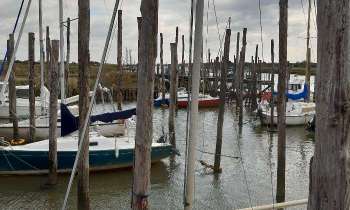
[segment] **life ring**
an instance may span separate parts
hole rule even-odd
[[[22,145],[26,143],[26,140],[24,139],[11,139],[10,142],[11,145]]]

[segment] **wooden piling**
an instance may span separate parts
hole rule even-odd
[[[175,149],[176,147],[175,126],[174,124],[175,118],[176,101],[177,89],[177,68],[178,64],[177,51],[177,45],[176,43],[172,43],[170,44],[171,52],[171,62],[170,83],[170,91],[169,112],[168,125],[169,129],[169,138],[170,142]]]
[[[49,72],[50,67],[51,69],[50,58],[51,48],[50,33],[49,26],[46,26],[46,68],[47,72],[44,74],[48,76],[44,77],[46,78],[46,83],[49,90],[50,90],[49,87],[51,85],[47,84],[49,83],[49,77],[50,79]]]
[[[179,34],[178,25],[176,28],[176,34],[175,41],[177,47],[178,45],[178,40]]]
[[[15,68],[15,64],[9,78],[9,116],[11,121],[13,125],[13,139],[18,139],[19,135],[18,134],[18,121],[16,107],[17,107],[16,98],[16,87]],[[8,55],[7,61],[10,61],[13,55],[14,51],[14,35],[10,33],[7,48],[7,57]]]
[[[314,156],[310,162],[310,186],[308,210],[350,209],[349,194],[350,196],[349,177],[349,164],[350,160],[349,155],[350,146],[349,129],[349,122],[350,113],[349,104],[350,92],[349,53],[350,49],[349,44],[349,32],[350,22],[349,18],[350,4],[349,0],[324,0],[318,1],[317,10],[317,27],[318,31],[317,52],[317,58],[318,62],[316,74],[316,117],[315,148]]]
[[[35,138],[35,132],[36,128],[35,123],[35,91],[34,93],[35,87],[35,83],[34,79],[35,75],[34,69],[35,55],[35,34],[33,33],[29,33],[28,36],[28,70],[29,74],[28,78],[29,86],[29,111],[30,116],[29,120],[30,124],[29,133],[29,137],[28,141],[30,142],[34,142]]]
[[[181,76],[185,76],[185,61],[184,57],[185,45],[184,35],[182,35],[182,55],[181,64],[182,62],[181,69]]]
[[[118,10],[118,41],[117,39],[118,49],[117,59],[118,71],[119,75],[117,79],[117,93],[118,95],[117,100],[117,104],[118,110],[122,110],[122,97],[121,87],[123,71],[122,66],[122,10]],[[126,56],[128,56],[127,54]]]
[[[221,73],[220,94],[220,102],[218,118],[217,129],[217,137],[215,155],[214,168],[214,172],[219,173],[217,172],[221,172],[220,164],[221,160],[222,138],[223,130],[223,126],[225,107],[226,89],[227,75],[229,59],[230,45],[230,43],[231,29],[226,29],[226,32],[224,46],[223,64],[221,69]]]
[[[236,88],[237,94],[237,104],[239,112],[238,111],[239,117],[239,126],[242,126],[243,124],[243,92],[242,94],[243,88],[243,73],[245,65],[245,61],[246,47],[247,44],[246,39],[247,28],[244,28],[243,31],[242,43],[242,47],[239,58],[239,67],[236,75],[238,76],[237,84]]]
[[[239,65],[239,55],[240,39],[240,32],[237,32],[236,47],[236,53],[234,63],[235,61],[235,81],[233,85],[234,85],[233,88],[234,86],[237,92],[237,86],[238,80],[240,77],[238,73],[239,69],[238,71]]]
[[[164,106],[165,102],[165,75],[163,61],[163,33],[160,33],[160,57],[161,73],[162,80],[161,85],[162,99],[162,103]]]
[[[252,89],[251,98],[252,96],[251,105],[251,110],[253,111],[257,109],[257,73],[258,55],[258,45],[256,45],[255,57],[255,61],[252,70]]]
[[[310,40],[310,25],[311,7],[311,0],[308,0],[308,18],[307,27],[306,52],[306,68],[305,79],[305,83],[308,89],[307,94],[307,96],[305,100],[307,102],[311,101],[310,100],[310,82],[311,64],[310,66],[311,58]]]
[[[50,89],[49,120],[49,161],[49,172],[47,185],[55,185],[57,182],[57,139],[56,135],[57,129],[57,105],[59,86],[58,80],[59,70],[58,64],[59,50],[59,40],[53,40],[51,46],[52,44],[51,59],[50,70],[50,74],[49,83]]]
[[[157,53],[158,14],[158,0],[142,0],[140,10],[142,15],[140,41],[140,52],[138,78],[137,111],[138,119],[136,125],[135,148],[134,157],[132,199],[132,209],[137,210],[144,210],[149,209],[148,197],[150,186],[151,151],[151,147],[153,136],[153,116],[152,118],[153,102],[154,72]],[[146,24],[142,23],[145,19]]]
[[[270,104],[271,108],[270,115],[270,127],[271,129],[274,125],[274,98],[273,94],[274,90],[274,76],[275,72],[274,67],[274,41],[272,38],[271,43],[271,66],[272,64],[271,71],[271,100]]]
[[[215,93],[215,97],[217,95],[218,83],[218,70],[220,66],[219,60],[219,56],[218,58],[217,56],[214,62],[214,79],[215,77],[213,84]]]
[[[287,43],[288,21],[288,0],[280,0],[280,10],[279,33],[279,63],[278,86],[277,111],[278,113],[278,150],[277,173],[277,186],[276,201],[279,203],[285,201],[285,164],[286,156],[285,158],[286,132],[285,118],[286,104],[286,99],[285,95],[286,87],[286,79],[288,69],[287,56]]]
[[[70,22],[71,22],[70,18],[67,18],[67,25],[66,38],[67,48],[66,57],[65,74],[64,73],[65,81],[65,88],[66,94],[68,97],[70,93],[69,84],[69,76],[70,58],[70,33],[71,35],[70,28]]]
[[[79,19],[78,22],[78,50],[79,72],[79,139],[84,139],[81,150],[81,154],[80,158],[78,162],[77,171],[78,171],[77,178],[77,198],[78,196],[77,209],[80,210],[86,210],[90,209],[89,182],[89,129],[86,129],[85,133],[82,133],[84,128],[85,121],[87,116],[89,104],[89,79],[90,73],[89,69],[90,55],[89,49],[90,33],[90,0],[78,0]]]

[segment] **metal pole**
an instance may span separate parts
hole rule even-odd
[[[190,116],[189,141],[187,165],[187,171],[185,179],[186,183],[185,194],[184,209],[188,210],[192,209],[194,197],[195,175],[195,154],[196,144],[198,137],[198,99],[199,91],[201,60],[202,62],[201,53],[202,49],[203,31],[203,18],[204,0],[198,0],[196,4],[195,34],[194,41],[194,60],[193,65],[192,74],[191,109]]]
[[[8,67],[8,71],[6,73],[4,80],[4,84],[1,89],[0,96],[0,104],[3,104],[5,101],[6,100],[5,93],[10,75],[12,71],[15,60],[15,56],[20,43],[23,32],[24,27],[26,22],[30,7],[32,0],[29,0],[28,2],[21,26],[17,39],[13,53]]]

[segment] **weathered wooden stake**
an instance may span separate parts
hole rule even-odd
[[[16,85],[15,70],[15,66],[14,64],[12,73],[10,74],[9,81],[9,115],[13,125],[13,139],[18,139],[18,121],[16,109],[17,105],[16,100]],[[7,61],[10,61],[14,51],[14,35],[10,33],[9,37],[7,49],[7,57],[8,55]]]
[[[165,75],[163,61],[163,33],[160,33],[160,57],[161,73],[162,80],[161,84],[162,98],[162,103],[164,106],[165,102]]]
[[[347,0],[324,0],[318,1],[317,10],[317,26],[318,30],[317,53],[317,58],[318,62],[316,76],[317,87],[316,96],[316,119],[315,152],[311,162],[310,187],[308,210],[350,209],[349,195],[350,195],[349,169],[350,163],[349,154],[350,146],[349,123],[350,111],[349,106],[350,90],[349,54],[350,50],[349,41],[349,24],[350,2]]]
[[[50,58],[51,48],[50,33],[49,26],[46,26],[46,71],[48,71],[44,74],[48,76],[44,77],[46,78],[46,83],[49,90],[50,90],[49,83],[48,85],[49,81],[49,77],[50,79],[49,72],[50,67],[51,69]]]
[[[30,115],[29,122],[30,120],[29,138],[29,142],[34,142],[35,140],[35,132],[36,128],[35,123],[35,91],[34,93],[35,87],[35,83],[34,79],[35,75],[34,69],[35,55],[35,34],[33,33],[29,33],[28,36],[28,69],[29,75],[28,79],[29,85],[29,107]]]
[[[134,174],[133,178],[132,199],[132,208],[135,210],[144,210],[149,209],[148,197],[150,188],[151,149],[151,147],[153,136],[153,124],[152,119],[154,79],[154,72],[157,54],[158,15],[158,0],[142,0],[140,9],[142,16],[142,22],[146,22],[147,24],[141,23],[140,44],[140,59],[138,75],[137,113],[138,117],[136,125],[135,147],[134,158],[134,165],[133,170]]]
[[[310,63],[311,57],[310,40],[310,25],[311,7],[311,0],[308,0],[308,16],[307,29],[306,50],[306,68],[305,79],[305,83],[308,89],[307,96],[308,97],[304,100],[307,102],[311,101],[310,100],[310,74],[311,68]]]
[[[251,110],[256,110],[257,108],[257,74],[258,56],[258,45],[256,45],[255,57],[255,61],[252,70],[252,91],[251,95],[252,99],[251,104]]]
[[[286,159],[285,155],[286,133],[285,115],[286,107],[286,99],[285,95],[286,85],[286,77],[288,69],[287,56],[287,44],[288,22],[288,0],[280,0],[280,10],[279,33],[279,64],[278,87],[277,109],[278,115],[278,151],[277,174],[277,186],[276,201],[279,203],[285,201],[285,163]]]
[[[77,192],[78,196],[77,209],[80,210],[86,210],[90,209],[89,182],[89,129],[86,129],[85,133],[82,133],[84,128],[85,121],[87,116],[89,104],[89,77],[90,73],[89,70],[90,54],[89,50],[90,32],[90,0],[78,0],[79,19],[78,22],[78,50],[79,72],[79,139],[84,139],[83,144],[81,150],[81,155],[78,164],[77,169],[78,173],[77,178],[77,185],[78,189]]]
[[[59,66],[58,68],[59,46],[59,40],[53,40],[52,45],[50,70],[50,74],[49,81],[50,91],[49,124],[49,165],[49,172],[47,185],[55,185],[57,182],[57,139],[56,135],[57,125],[57,111],[58,89],[59,85],[58,82]]]
[[[221,172],[220,164],[221,160],[222,138],[223,130],[223,126],[225,107],[226,89],[227,75],[229,59],[230,45],[230,43],[231,29],[226,29],[226,32],[224,46],[223,64],[221,70],[221,74],[220,95],[220,102],[218,118],[217,129],[216,149],[215,151],[214,172],[219,173],[217,172]]]
[[[271,100],[270,104],[271,108],[270,115],[270,127],[271,129],[274,125],[274,98],[273,94],[274,90],[274,73],[275,75],[274,66],[274,41],[272,38],[271,43],[271,66],[272,64],[271,71]]]
[[[240,39],[240,32],[237,32],[236,49],[236,53],[234,63],[235,61],[235,81],[233,85],[234,85],[233,88],[234,86],[237,92],[237,86],[238,88],[237,83],[240,81],[238,81],[240,77],[238,73],[239,72],[238,67],[239,69],[239,55]]]
[[[68,97],[70,93],[69,84],[69,75],[70,59],[70,27],[70,22],[71,22],[70,18],[67,18],[67,35],[66,39],[67,47],[66,58],[65,75],[65,90]]]
[[[182,66],[181,71],[181,75],[184,76],[185,76],[185,61],[184,57],[185,45],[184,35],[182,35],[182,57],[181,64],[182,62],[181,68]]]
[[[118,93],[117,102],[118,110],[122,110],[122,99],[123,97],[121,89],[123,71],[122,68],[122,10],[118,10],[118,41],[117,39],[118,49],[117,59],[119,78],[118,76],[117,83],[117,95]],[[126,56],[128,56],[127,54]]]
[[[170,44],[171,52],[171,62],[170,83],[170,91],[169,112],[169,120],[168,124],[169,130],[169,139],[174,148],[176,148],[175,127],[174,122],[176,105],[177,85],[177,68],[178,64],[177,51],[177,45],[176,43],[172,43]]]
[[[176,28],[176,34],[175,41],[177,47],[178,44],[178,38],[179,34],[178,25]]]
[[[245,61],[246,47],[247,44],[246,39],[247,28],[244,28],[243,30],[242,47],[239,58],[239,67],[236,75],[238,76],[237,84],[236,88],[237,94],[237,104],[239,111],[239,126],[242,126],[243,124],[243,96],[242,92],[243,86],[243,73],[245,65]]]
[[[215,77],[213,84],[215,92],[215,96],[217,95],[218,83],[218,70],[220,66],[219,60],[219,56],[218,58],[217,56],[214,62],[214,79]]]

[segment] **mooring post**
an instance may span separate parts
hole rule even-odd
[[[58,65],[59,51],[59,40],[53,40],[52,43],[50,72],[49,83],[50,89],[49,120],[49,162],[48,167],[49,165],[48,185],[55,185],[57,182],[57,139],[56,135],[57,129],[57,111],[58,89],[59,85],[58,81],[59,69]]]
[[[242,47],[239,58],[239,67],[237,73],[238,78],[237,85],[237,105],[239,108],[239,126],[242,126],[243,124],[243,95],[242,91],[243,87],[243,73],[245,65],[245,61],[246,47],[247,44],[246,39],[247,28],[244,28],[243,30]]]
[[[233,89],[236,89],[236,94],[237,92],[237,86],[238,88],[237,83],[240,81],[238,81],[240,77],[238,73],[239,72],[238,67],[239,69],[239,56],[240,40],[240,32],[237,32],[236,46],[236,50],[235,61],[234,59],[235,63],[235,77],[233,87],[236,87]],[[236,108],[238,108],[237,106]]]
[[[153,116],[152,118],[153,102],[154,72],[157,53],[158,16],[158,0],[142,0],[140,9],[142,16],[140,35],[140,55],[138,77],[138,82],[137,109],[138,119],[136,123],[136,128],[133,176],[132,199],[132,208],[135,210],[144,210],[149,209],[148,197],[150,186],[151,151],[151,147],[153,136]],[[147,24],[142,24],[143,20],[147,20]]]
[[[161,74],[162,80],[161,84],[162,98],[162,105],[165,105],[165,75],[163,61],[163,33],[160,33],[160,58]]]
[[[47,72],[45,73],[46,77],[45,76],[46,80],[46,83],[49,90],[50,86],[49,88],[50,85],[49,84],[48,85],[50,76],[49,73],[49,69],[51,68],[50,59],[51,48],[50,33],[49,26],[46,26],[46,70]]]
[[[65,73],[64,78],[65,76],[65,88],[66,94],[68,97],[70,93],[69,84],[69,76],[70,58],[70,33],[71,35],[70,29],[70,25],[71,21],[69,17],[67,19],[67,24],[66,39],[67,47],[66,58]]]
[[[350,4],[348,0],[324,0],[318,2],[317,11],[317,27],[318,31],[317,50],[317,61],[318,59],[316,78],[316,113],[315,152],[314,156],[310,162],[310,186],[308,210],[349,209],[350,209],[349,197],[350,193],[349,182],[349,152],[350,148],[349,129],[349,120],[350,112],[349,105],[350,91],[349,54],[350,50],[349,41],[349,33],[350,22],[349,18]]]
[[[222,63],[221,73],[220,92],[220,102],[218,118],[217,127],[217,131],[216,148],[215,152],[214,171],[215,173],[221,172],[220,164],[221,160],[222,139],[223,131],[223,125],[225,108],[226,90],[227,75],[229,59],[230,45],[230,43],[231,29],[226,29],[226,32],[224,46],[224,53]]]
[[[272,64],[271,71],[271,100],[270,104],[271,108],[270,115],[270,125],[271,131],[274,125],[274,98],[273,94],[274,90],[274,73],[275,75],[274,66],[274,41],[272,38],[271,43],[271,66]]]
[[[280,0],[280,10],[279,33],[279,64],[278,87],[277,109],[278,115],[278,151],[277,174],[277,186],[276,201],[279,203],[285,201],[285,163],[286,159],[285,155],[286,135],[286,120],[285,116],[286,106],[286,98],[285,94],[286,88],[286,78],[288,69],[287,56],[287,44],[288,22],[288,0]]]
[[[15,65],[13,65],[13,70],[10,75],[9,80],[9,116],[12,122],[13,126],[13,139],[18,139],[19,136],[18,131],[18,121],[16,107],[17,107],[16,96],[16,86],[15,69]],[[14,52],[14,35],[10,33],[7,48],[7,57],[8,55],[7,61],[10,62]]]
[[[218,72],[218,70],[220,66],[219,60],[219,56],[218,58],[217,56],[214,62],[214,84],[215,96],[219,93],[217,93],[218,91],[218,75],[219,77]]]
[[[258,45],[256,45],[255,57],[255,61],[252,70],[252,97],[251,110],[256,110],[257,108],[257,77],[258,59]]]
[[[177,77],[177,66],[178,62],[177,53],[177,45],[176,43],[172,43],[170,44],[171,52],[171,63],[170,82],[170,92],[169,111],[169,123],[168,121],[169,129],[169,139],[174,148],[176,148],[175,128],[174,122],[176,105],[177,85],[176,79]]]
[[[30,117],[29,122],[30,120],[29,139],[27,139],[31,142],[35,142],[35,132],[36,128],[35,123],[35,91],[34,93],[35,87],[35,83],[34,79],[35,75],[34,69],[35,55],[35,34],[33,33],[29,33],[28,36],[28,70],[29,74],[28,78],[29,86],[29,105]]]
[[[121,89],[122,79],[123,74],[122,63],[122,10],[118,10],[118,36],[117,45],[118,43],[117,50],[118,48],[117,57],[118,72],[117,85],[117,104],[118,110],[122,110],[122,99],[123,97]],[[128,56],[127,54],[126,56]]]
[[[77,178],[77,191],[78,203],[77,201],[78,210],[86,210],[90,209],[89,176],[89,129],[86,129],[85,133],[82,133],[84,128],[85,121],[88,113],[89,101],[89,79],[90,73],[89,69],[90,55],[89,49],[90,35],[90,0],[78,0],[79,19],[78,20],[78,49],[79,71],[79,139],[84,139],[81,150],[81,155],[77,167],[78,171]]]
[[[183,76],[184,78],[185,74],[185,61],[184,57],[185,45],[184,35],[182,35],[182,57],[181,64],[182,62],[181,69],[181,76]]]
[[[308,91],[307,92],[307,96],[305,100],[307,102],[311,101],[310,100],[310,77],[311,65],[310,67],[311,57],[310,40],[310,25],[311,7],[311,0],[308,0],[308,16],[307,29],[306,48],[306,66],[305,79],[305,83],[307,87]]]
[[[176,34],[175,41],[177,47],[178,45],[178,41],[179,33],[178,26],[176,26]]]

